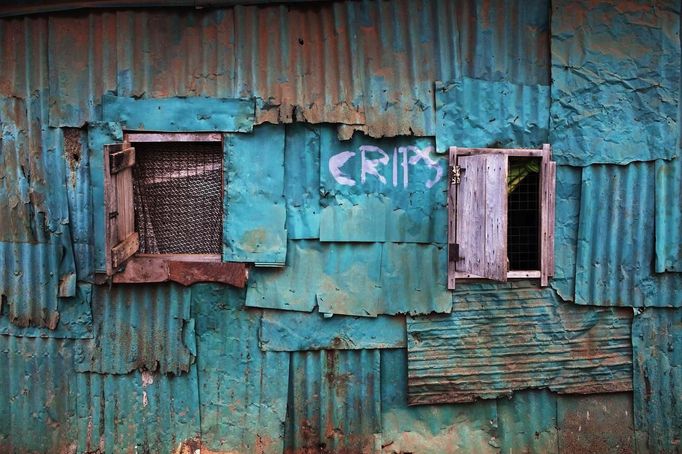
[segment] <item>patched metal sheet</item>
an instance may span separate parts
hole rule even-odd
[[[246,301],[246,306],[311,312],[317,305],[321,313],[375,317],[380,314],[428,314],[434,312],[449,312],[452,305],[451,294],[445,289],[446,257],[446,248],[428,244],[358,243],[322,243],[315,241],[302,240],[289,242],[286,268],[279,270],[252,270]]]
[[[199,284],[192,287],[192,315],[196,320],[199,384],[199,392],[201,396],[201,425],[202,441],[207,449],[216,451],[273,454],[282,452],[284,437],[284,427],[287,410],[287,399],[290,374],[289,370],[290,358],[287,352],[264,352],[259,349],[258,339],[261,311],[244,308],[244,291],[220,285]]]
[[[286,201],[287,215],[286,227],[289,239],[308,239],[319,238],[320,232],[320,127],[302,124],[295,124],[286,126],[284,165],[284,189]]]
[[[563,393],[594,393],[632,390],[632,352],[630,341],[631,311],[617,309],[597,310],[564,303],[550,290],[540,290],[531,287],[524,289],[473,291],[460,295],[455,301],[452,314],[408,318],[408,391],[410,404],[425,404],[472,401],[481,398],[487,399],[510,394],[515,390],[544,387]]]
[[[380,316],[374,319],[362,317],[339,316],[325,317],[321,314],[287,311],[276,311],[264,310],[259,336],[261,349],[265,351],[301,351],[330,349],[365,349],[402,348],[406,347],[405,330],[405,318],[401,316]]]
[[[196,354],[194,346],[194,325],[190,318],[190,290],[176,284],[132,285],[118,284],[111,286],[94,286],[92,302],[95,325],[95,339],[77,345],[75,367],[78,372],[91,372],[111,374],[126,374],[137,369],[164,374],[179,374],[188,372]]]
[[[501,398],[497,400],[497,425],[500,453],[559,453],[559,429],[557,423],[557,395],[543,388],[542,390],[527,390],[515,393],[512,399]],[[586,428],[586,432],[592,432],[592,428]]]
[[[215,98],[201,97],[135,99],[137,98],[105,95],[102,101],[102,116],[105,121],[121,123],[124,129],[131,130],[161,131],[170,132],[199,132],[203,131],[230,132],[249,132],[253,131],[255,105],[253,100],[245,99]]]
[[[658,274],[654,273],[655,197],[655,163],[633,163],[626,166],[595,165],[583,168],[577,254],[575,302],[579,304],[602,306],[619,306],[640,307],[644,306],[677,307],[682,306],[682,275],[678,273],[668,273]]]
[[[286,215],[286,203],[284,197],[284,159],[285,139],[284,126],[261,125],[251,134],[226,134],[224,139],[225,215],[223,223],[223,261],[250,262],[265,265],[284,265],[287,246]]]
[[[550,95],[550,87],[546,85],[520,85],[502,81],[496,82],[466,78],[462,78],[456,81],[435,82],[436,118],[436,144],[439,152],[446,152],[450,146],[494,148],[541,148],[548,140]]]
[[[552,35],[551,54],[552,70],[551,141],[557,162],[580,166],[598,163],[626,164],[632,162],[674,157],[678,154],[679,127],[677,121],[680,69],[679,16],[680,4],[671,0],[658,0],[654,2],[620,2],[616,5],[609,1],[552,1]]]
[[[297,352],[291,353],[291,380],[287,408],[287,420],[284,453],[316,452],[322,447],[322,452],[375,453],[375,439],[381,430],[380,350],[329,350],[327,351]]]
[[[634,413],[637,448],[638,452],[679,452],[682,433],[682,369],[682,309],[666,309],[654,308],[645,310],[634,319],[632,330],[632,339],[634,358]]]
[[[655,271],[660,273],[669,271],[682,272],[682,211],[679,206],[682,199],[682,159],[677,158],[671,161],[656,160],[655,191]]]
[[[401,242],[446,243],[447,210],[446,183],[447,163],[443,156],[436,154],[433,139],[401,138],[376,140],[360,134],[355,134],[350,142],[340,142],[331,128],[325,127],[321,132],[320,192],[324,195],[321,200],[320,240],[327,241],[381,242],[388,241]]]
[[[634,439],[634,433],[633,402],[632,393],[610,393],[586,396],[561,396],[557,397],[556,421],[559,437],[558,453],[604,453],[608,452],[629,453],[635,452]]]

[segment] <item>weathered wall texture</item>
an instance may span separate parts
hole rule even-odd
[[[22,453],[225,453],[674,452],[682,449],[681,313],[682,309],[682,166],[680,162],[680,3],[672,1],[413,1],[346,1],[193,8],[97,9],[1,18],[0,28],[0,363],[0,451]],[[246,290],[215,284],[94,285],[94,274],[104,266],[102,145],[121,141],[125,129],[224,133],[225,208],[223,260],[253,262]],[[551,142],[557,163],[556,274],[545,290],[533,282],[458,285],[456,292],[446,291],[446,147],[534,147]]]

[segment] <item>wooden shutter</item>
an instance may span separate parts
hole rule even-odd
[[[449,206],[449,233],[448,288],[454,289],[457,274],[506,282],[508,269],[507,246],[507,187],[508,159],[506,154],[485,154],[458,156],[456,148],[450,152],[460,173],[459,184],[454,177],[450,183]]]
[[[134,227],[133,182],[132,167],[135,163],[135,148],[127,147],[123,144],[112,144],[104,146],[105,200],[106,251],[107,255],[106,273],[110,276],[117,272],[120,266],[139,249],[139,237]]]
[[[556,163],[550,161],[551,153],[551,148],[548,144],[543,146],[543,156],[541,174],[541,196],[540,204],[541,220],[541,233],[540,256],[541,286],[547,286],[549,277],[554,275],[554,246],[555,224],[555,195]]]

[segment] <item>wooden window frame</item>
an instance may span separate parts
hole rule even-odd
[[[556,163],[551,160],[551,148],[550,144],[544,144],[541,149],[510,149],[449,147],[449,165],[451,176],[449,180],[448,195],[448,289],[454,289],[456,280],[463,280],[467,282],[478,281],[492,281],[484,277],[457,270],[458,254],[458,239],[456,233],[457,188],[455,184],[454,168],[458,165],[459,157],[490,154],[502,154],[511,157],[518,157],[539,158],[541,163],[540,167],[539,216],[539,270],[507,270],[506,280],[523,279],[539,279],[541,287],[548,286],[549,278],[554,275],[555,195]]]
[[[106,223],[106,233],[107,271],[105,276],[100,276],[99,282],[106,280],[118,284],[157,283],[171,281],[187,286],[199,282],[218,282],[242,288],[246,285],[248,270],[245,263],[223,262],[221,254],[150,254],[138,252],[139,246],[139,235],[134,230],[134,213],[132,203],[132,167],[135,163],[134,158],[134,144],[140,143],[187,142],[217,142],[223,145],[223,133],[192,133],[126,132],[123,137],[123,143],[106,145],[104,150],[105,196],[106,214],[110,221]],[[125,171],[129,173],[125,184],[115,185],[116,179],[112,177],[111,169],[114,162],[112,152],[117,153],[125,151],[133,157]],[[119,216],[118,201],[125,201],[125,227],[121,228],[116,220]],[[125,250],[126,255],[116,254],[125,242],[128,246]],[[120,242],[122,232],[127,235],[130,241]]]

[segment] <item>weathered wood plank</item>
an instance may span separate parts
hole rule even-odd
[[[153,142],[218,142],[222,141],[223,135],[222,133],[127,133],[125,137],[126,142],[132,143]]]
[[[486,160],[485,175],[486,179],[485,188],[485,243],[484,250],[485,276],[497,281],[507,282],[508,267],[507,242],[508,208],[507,177],[508,173],[508,155],[501,155],[491,154],[485,156]]]
[[[113,283],[157,283],[169,281],[169,271],[167,261],[161,258],[145,257],[134,256],[127,261],[123,270],[113,276]]]
[[[137,232],[132,232],[126,239],[115,246],[111,250],[111,267],[115,270],[124,262],[134,254],[139,248],[139,236]]]
[[[450,171],[448,189],[448,245],[455,245],[457,241],[456,234],[456,224],[457,186],[452,181],[452,167],[457,164],[457,147],[449,147],[449,167]],[[448,247],[448,289],[452,290],[455,289],[456,283],[456,258],[451,252],[450,247]]]
[[[183,285],[190,285],[197,282],[215,282],[227,284],[240,288],[245,287],[247,278],[247,269],[245,263],[223,262],[219,263],[201,262],[171,261],[169,264],[169,279]]]
[[[539,149],[507,149],[485,148],[458,148],[458,155],[463,156],[487,154],[505,154],[509,156],[520,157],[543,157],[543,151]]]
[[[540,281],[541,286],[548,286],[549,276],[554,274],[554,249],[555,205],[555,195],[556,163],[550,161],[551,155],[551,150],[550,146],[546,144],[543,148],[543,159],[541,171],[541,181],[540,208],[541,212],[540,265],[541,274]]]
[[[110,174],[116,174],[124,169],[131,167],[135,164],[135,149],[131,146],[120,151],[114,152],[110,154]]]
[[[104,223],[105,227],[105,243],[106,273],[109,277],[113,274],[111,253],[112,249],[118,242],[118,225],[117,218],[118,214],[116,180],[116,176],[112,177],[110,169],[110,155],[123,149],[123,144],[110,144],[104,146],[104,153],[103,159],[104,169],[104,199],[105,209],[104,211],[106,218]]]

